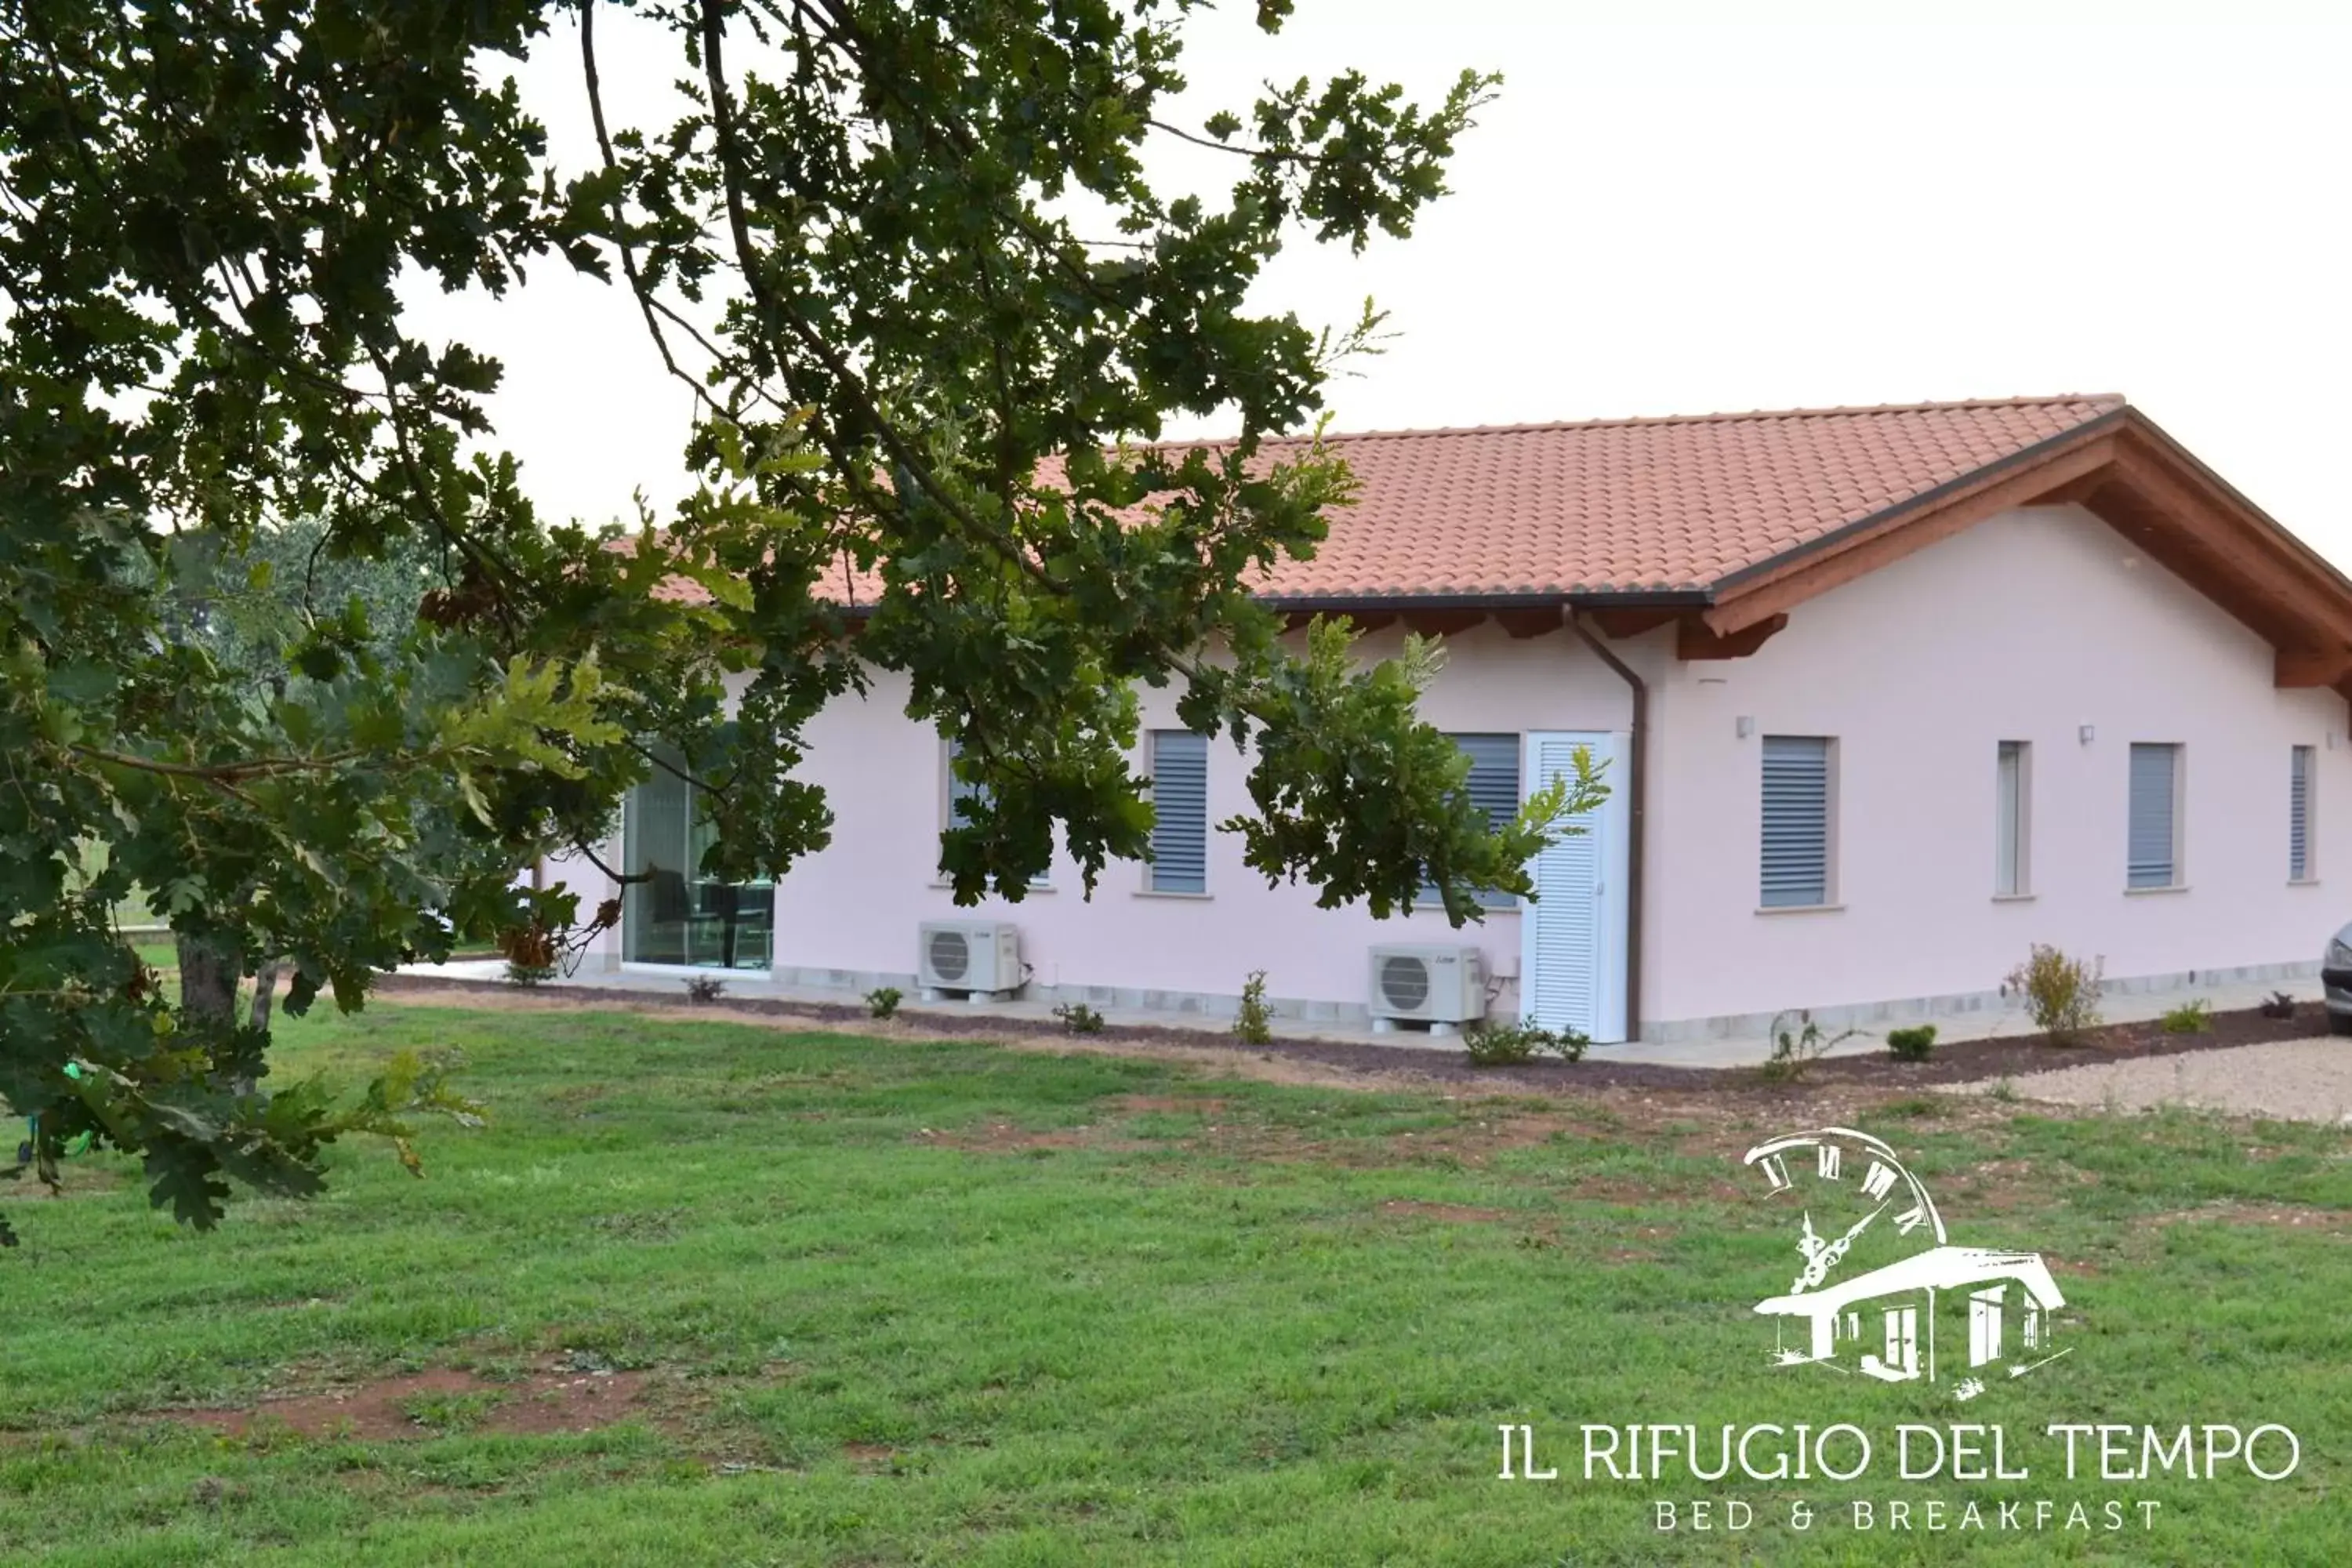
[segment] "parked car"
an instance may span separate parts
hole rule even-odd
[[[2352,1036],[2352,923],[2339,930],[2326,946],[2321,971],[2330,1033]]]

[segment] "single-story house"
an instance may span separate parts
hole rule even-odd
[[[1967,1368],[1971,1374],[2006,1363],[2011,1375],[2021,1375],[2063,1352],[2053,1350],[2053,1315],[2065,1301],[2041,1256],[1947,1245],[1926,1250],[1849,1280],[1811,1291],[1774,1297],[1757,1304],[1755,1312],[1793,1320],[1806,1328],[1806,1349],[1785,1349],[1776,1358],[1777,1364],[1836,1363],[1849,1351],[1855,1356],[1850,1370],[1885,1382],[1937,1381],[1938,1304],[1966,1300]],[[2017,1327],[2013,1337],[2006,1331],[2012,1307]]]
[[[1782,1009],[1809,1008],[1828,1026],[2001,1006],[2003,979],[2037,942],[2101,963],[2110,982],[2155,990],[2310,974],[2352,891],[2352,583],[2116,395],[1368,434],[1333,438],[1360,479],[1360,502],[1334,515],[1324,549],[1274,574],[1263,596],[1294,616],[1343,611],[1383,654],[1408,630],[1444,633],[1450,654],[1422,710],[1473,756],[1472,789],[1505,810],[1586,747],[1607,763],[1608,802],[1533,868],[1539,898],[1454,930],[1432,908],[1389,920],[1315,907],[1312,889],[1265,885],[1212,824],[1246,808],[1244,756],[1180,729],[1170,693],[1148,691],[1139,770],[1156,780],[1157,863],[1114,867],[1091,900],[1064,867],[1024,900],[958,908],[937,873],[937,837],[955,790],[942,738],[905,717],[903,683],[886,676],[814,721],[807,769],[837,813],[834,841],[770,889],[695,885],[695,805],[682,784],[659,777],[631,800],[610,864],[661,873],[627,889],[624,917],[589,962],[660,974],[726,965],[850,995],[879,984],[1229,1015],[1253,971],[1278,1013],[1339,1024],[1426,1017],[1441,1027],[1478,1005],[1581,1029],[1598,1043],[1751,1035]],[[593,900],[614,889],[581,863],[554,868]]]

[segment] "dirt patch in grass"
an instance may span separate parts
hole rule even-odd
[[[1215,1097],[1159,1096],[1137,1094],[1121,1094],[1099,1102],[1107,1108],[1125,1114],[1216,1115],[1228,1110],[1228,1101]]]
[[[2137,1229],[2160,1229],[2181,1224],[2215,1223],[2244,1226],[2264,1226],[2352,1240],[2352,1213],[2298,1205],[2221,1201],[2189,1209],[2148,1215],[2134,1222]]]
[[[1039,1151],[1089,1149],[1133,1152],[1151,1146],[1139,1141],[1113,1136],[1094,1126],[1044,1130],[1024,1128],[1002,1121],[952,1130],[921,1129],[910,1140],[929,1146],[949,1148],[965,1152],[1011,1154]]]
[[[2071,1190],[2096,1184],[2094,1173],[2063,1165],[2039,1164],[2024,1159],[2006,1158],[1979,1162],[1962,1173],[1944,1178],[1940,1185],[1946,1201],[1971,1211],[2007,1213],[2043,1209],[2066,1202]]]
[[[1517,1114],[1492,1119],[1474,1118],[1454,1127],[1425,1133],[1402,1133],[1392,1142],[1405,1151],[1425,1153],[1434,1151],[1455,1155],[1467,1163],[1477,1164],[1497,1152],[1542,1145],[1560,1134],[1582,1130],[1576,1118],[1548,1114]]]
[[[1382,1215],[1396,1218],[1428,1219],[1454,1224],[1479,1224],[1502,1222],[1509,1217],[1506,1211],[1451,1204],[1397,1199],[1384,1201],[1378,1206]]]
[[[365,1441],[421,1439],[478,1430],[513,1436],[591,1432],[649,1412],[644,1402],[650,1373],[637,1370],[591,1373],[543,1369],[514,1383],[494,1383],[463,1371],[436,1370],[270,1400],[248,1408],[178,1410],[163,1413],[160,1419],[251,1439],[282,1428],[310,1438]]]
[[[0,1203],[16,1204],[98,1196],[121,1190],[128,1180],[124,1172],[82,1156],[67,1155],[58,1163],[58,1185],[54,1189],[41,1181],[27,1168],[20,1178],[0,1184]],[[15,1124],[20,1130],[23,1124],[20,1121]]]

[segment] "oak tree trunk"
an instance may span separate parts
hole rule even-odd
[[[226,1040],[236,1027],[236,1002],[242,963],[237,944],[226,936],[181,932],[175,938],[180,972],[180,1004],[184,1022]],[[256,1080],[251,1072],[239,1068],[231,1070],[226,1084],[232,1093],[244,1095],[252,1093]]]

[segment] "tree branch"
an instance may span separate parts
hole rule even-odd
[[[629,241],[622,195],[616,191],[612,203],[615,244],[625,279],[662,362],[670,375],[688,385],[698,400],[717,416],[734,424],[732,414],[720,407],[703,383],[688,374],[677,363],[638,267],[634,245]],[[581,0],[581,46],[586,92],[595,137],[605,171],[617,174],[618,164],[607,128],[594,45],[594,0]],[[721,358],[717,350],[690,325],[664,306],[661,314],[679,322],[714,359]]]
[[[638,874],[626,874],[611,868],[583,838],[575,834],[572,838],[572,847],[590,862],[598,871],[617,884],[625,887],[650,881],[655,874],[651,869]]]
[[[1198,135],[1157,119],[1147,117],[1145,123],[1150,127],[1198,146],[1232,155],[1311,167],[1324,160],[1313,155],[1286,150],[1250,146]]]
[[[824,365],[855,411],[889,454],[929,497],[972,536],[988,542],[1042,586],[1060,595],[1069,591],[1066,585],[1054,581],[1013,538],[986,526],[935,474],[885,416],[846,361],[768,286],[752,241],[743,197],[742,157],[723,67],[723,18],[719,0],[699,0],[704,66],[731,239],[755,306],[772,327],[782,326]],[[854,454],[837,450],[834,455],[852,488],[871,492],[871,484],[856,472]]]
[[[205,783],[224,784],[247,778],[268,777],[289,773],[326,771],[365,754],[354,749],[311,758],[289,757],[257,758],[236,763],[208,765],[178,763],[73,742],[68,749],[92,761],[165,776],[187,778]]]

